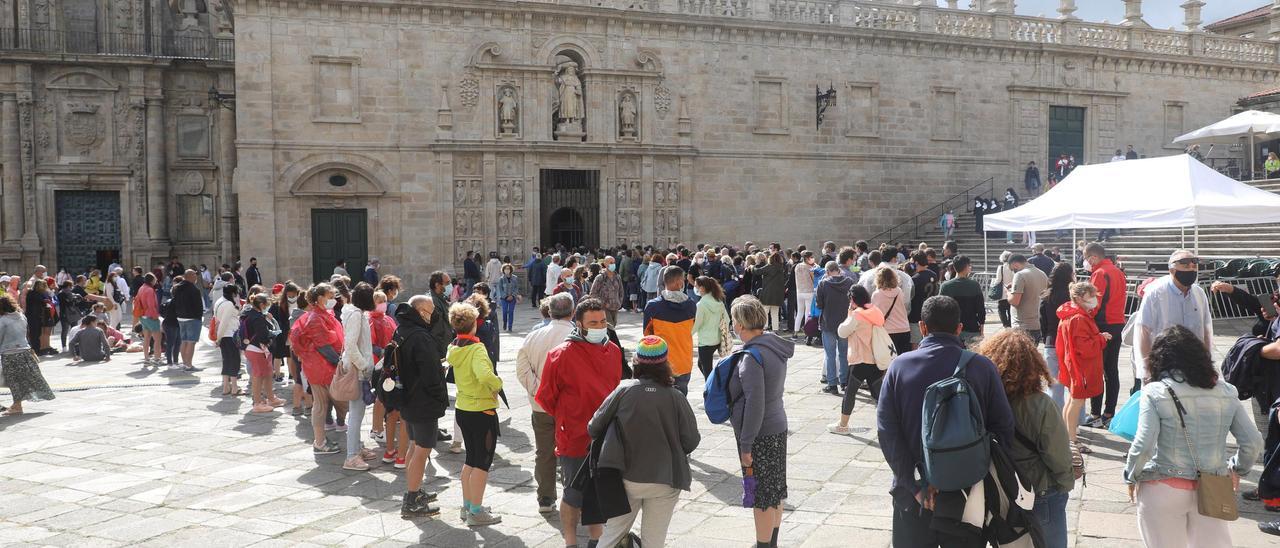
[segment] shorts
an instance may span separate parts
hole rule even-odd
[[[245,351],[244,353],[250,369],[250,375],[253,377],[264,377],[271,376],[273,372],[271,355],[266,353],[250,351]]]
[[[197,319],[178,319],[179,326],[180,340],[183,342],[195,342],[199,341],[202,322]]]
[[[435,446],[438,436],[438,420],[432,420],[428,421],[404,421],[408,436],[419,448],[431,448]]]
[[[161,330],[161,324],[159,319],[155,319],[143,317],[138,320],[143,331],[159,333]]]
[[[491,467],[496,451],[496,441],[499,434],[499,421],[495,410],[487,411],[475,411],[455,410],[455,419],[461,431],[466,454],[465,459],[465,465],[487,472]]]
[[[923,338],[919,323],[917,322],[910,322],[910,340],[912,344],[917,344],[921,342]]]
[[[583,493],[577,489],[571,487],[574,478],[583,464],[587,461],[587,457],[572,457],[558,456],[557,461],[560,468],[563,491],[562,501],[572,507],[577,508],[581,508],[583,504]]]

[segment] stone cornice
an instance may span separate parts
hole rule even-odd
[[[378,24],[419,26],[424,25],[479,26],[517,32],[563,32],[570,27],[578,35],[729,42],[762,46],[806,47],[847,50],[889,51],[906,55],[930,55],[1007,60],[1053,55],[1109,58],[1143,67],[1159,66],[1171,71],[1208,77],[1262,80],[1280,78],[1280,63],[1263,64],[1200,56],[1165,54],[1136,50],[970,37],[928,32],[908,31],[725,17],[514,1],[484,0],[287,0],[245,0],[242,17],[332,17],[340,14],[356,20]],[[937,9],[938,13],[955,14],[954,10]],[[1045,24],[1056,24],[1062,21],[1044,19]],[[1212,39],[1230,39],[1211,35]]]
[[[1119,98],[1123,98],[1129,96],[1130,92],[1113,91],[1078,88],[1059,87],[1024,85],[1010,85],[1006,88],[1011,94],[1016,93],[1049,94],[1063,94],[1087,96],[1098,96]]]

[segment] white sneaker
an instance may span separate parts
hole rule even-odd
[[[384,432],[371,432],[370,438],[379,443],[385,443],[386,440]]]
[[[449,452],[455,454],[459,454],[463,453],[463,447],[461,442],[456,441],[451,443],[449,450]]]
[[[840,426],[838,423],[828,424],[827,429],[829,433],[840,435],[850,435],[850,430],[848,426]]]

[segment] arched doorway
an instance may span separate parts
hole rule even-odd
[[[576,209],[569,207],[563,207],[552,212],[549,217],[550,233],[551,242],[562,244],[571,249],[585,245],[585,222],[582,215]]]

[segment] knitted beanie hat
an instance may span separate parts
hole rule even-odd
[[[668,352],[668,345],[662,338],[654,335],[644,336],[638,344],[636,349],[634,361],[637,364],[659,364],[667,360]]]

